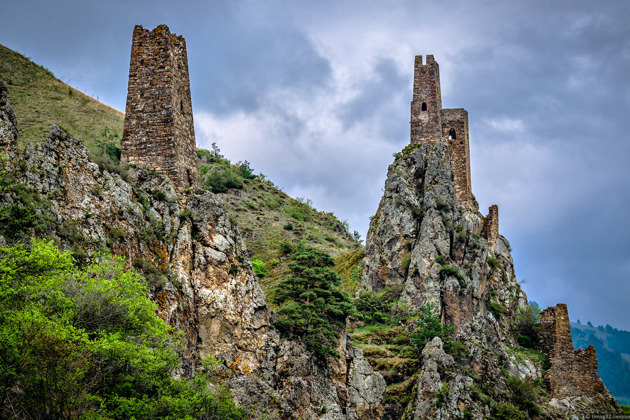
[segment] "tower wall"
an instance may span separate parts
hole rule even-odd
[[[440,141],[442,134],[440,112],[442,108],[439,69],[438,63],[434,59],[433,55],[427,55],[426,60],[426,64],[423,64],[422,56],[415,56],[414,74],[413,98],[411,104],[411,144],[417,144],[425,142],[435,142]]]
[[[454,174],[455,185],[458,201],[462,204],[467,205],[472,202],[472,196],[470,166],[469,134],[468,123],[468,112],[462,108],[446,109],[441,110],[442,137],[448,139],[451,162]]]
[[[126,110],[122,146],[122,160],[156,169],[168,175],[179,190],[199,185],[199,177],[197,168],[196,147],[189,80],[186,46],[184,38],[171,33],[166,25],[161,25],[150,31],[138,25],[134,28],[132,44]]]

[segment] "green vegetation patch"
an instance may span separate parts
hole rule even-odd
[[[146,297],[148,293],[144,279],[134,272],[126,269],[123,259],[104,254],[94,263],[78,268],[71,254],[59,251],[53,242],[35,241],[28,247],[0,248],[0,379],[0,418],[123,418],[150,419],[182,418],[199,419],[245,419],[248,413],[232,402],[227,387],[211,387],[210,376],[201,372],[191,379],[174,377],[183,362],[180,355],[185,353],[177,334],[156,315],[156,305]]]

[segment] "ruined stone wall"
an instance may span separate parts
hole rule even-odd
[[[196,148],[189,81],[186,46],[184,38],[171,33],[166,25],[161,25],[150,31],[137,24],[133,33],[125,121],[122,146],[122,160],[141,165],[164,172],[180,190],[198,185],[199,181],[196,158]]]
[[[497,205],[493,205],[489,207],[488,215],[483,219],[482,235],[488,242],[488,248],[493,249],[499,236],[499,211]]]
[[[573,350],[573,346],[567,307],[567,304],[560,304],[542,311],[540,316],[541,330],[541,348],[550,358],[550,368],[544,376],[549,386],[551,397],[560,398],[575,396],[594,396],[601,393],[608,393],[597,373],[598,364],[595,350],[592,345],[585,349]]]
[[[441,140],[441,131],[440,111],[442,110],[441,93],[439,73],[439,66],[432,55],[427,55],[426,60],[426,64],[423,65],[422,56],[415,56],[414,74],[413,99],[411,103],[411,144],[417,144],[425,142],[436,142]]]
[[[448,139],[450,158],[453,170],[456,192],[458,200],[462,205],[471,205],[473,200],[472,196],[470,166],[469,136],[468,121],[468,112],[462,108],[454,109],[442,109],[440,115],[441,119],[442,135],[444,138]]]

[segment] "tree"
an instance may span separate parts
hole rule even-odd
[[[308,349],[313,352],[320,361],[327,356],[341,356],[334,348],[336,340],[345,326],[346,318],[356,312],[348,295],[339,289],[340,277],[330,268],[334,266],[334,261],[330,255],[325,252],[300,243],[292,255],[289,264],[290,276],[279,285],[275,301],[280,307],[277,313],[280,319],[273,324],[282,332],[292,337],[302,337]]]
[[[416,328],[410,336],[411,342],[415,345],[417,353],[421,353],[426,344],[435,337],[439,337],[445,345],[450,343],[450,336],[454,329],[454,327],[450,327],[441,323],[435,307],[432,304],[428,303],[420,309],[419,318],[416,325]]]

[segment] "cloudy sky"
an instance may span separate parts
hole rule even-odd
[[[320,210],[332,211],[364,236],[371,216],[377,208],[391,156],[409,143],[409,113],[414,55],[433,54],[440,65],[444,108],[464,107],[469,111],[473,190],[484,212],[493,202],[500,206],[500,232],[511,241],[517,272],[529,297],[544,307],[567,302],[571,318],[630,330],[630,193],[630,143],[625,125],[630,121],[630,1],[368,1],[139,1],[121,0],[99,1],[1,0],[0,43],[23,54],[51,70],[59,78],[120,110],[124,110],[132,30],[137,23],[149,29],[164,23],[187,41],[197,143],[207,149],[214,141],[231,161],[246,160],[292,196],[310,198]]]

